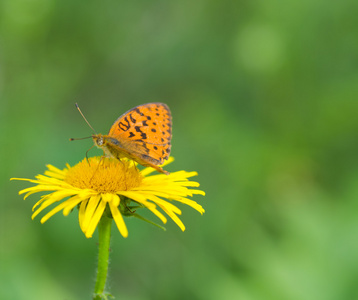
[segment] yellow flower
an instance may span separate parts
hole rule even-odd
[[[180,209],[173,205],[171,199],[188,205],[200,212],[204,213],[202,206],[186,197],[196,194],[206,195],[203,191],[189,188],[198,187],[199,183],[187,179],[198,174],[194,172],[179,171],[166,175],[162,174],[147,176],[155,170],[149,167],[139,171],[133,162],[126,160],[120,161],[111,158],[91,157],[88,161],[85,159],[73,167],[67,164],[65,169],[61,170],[51,165],[47,165],[48,170],[42,175],[36,176],[36,180],[17,178],[11,180],[25,180],[36,184],[35,186],[21,190],[18,194],[25,194],[24,199],[33,193],[42,192],[52,192],[43,196],[33,207],[32,220],[46,208],[55,203],[61,202],[40,219],[42,224],[59,211],[63,210],[63,214],[67,216],[77,205],[79,209],[79,222],[81,229],[88,239],[92,236],[103,214],[107,213],[112,216],[122,236],[127,237],[128,231],[122,216],[129,216],[136,215],[135,210],[144,207],[148,209],[158,217],[164,223],[168,222],[166,218],[158,209],[159,208],[163,211],[184,231],[185,227],[177,215],[181,214]],[[167,163],[172,162],[174,158],[170,158]]]

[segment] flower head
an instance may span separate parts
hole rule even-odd
[[[206,195],[203,191],[196,189],[190,189],[190,187],[198,187],[199,183],[187,179],[198,174],[194,172],[179,171],[166,175],[162,174],[156,175],[149,175],[155,170],[149,167],[139,171],[133,162],[127,160],[119,161],[115,159],[103,157],[91,157],[88,161],[84,159],[73,167],[67,164],[65,169],[61,170],[51,165],[47,165],[48,170],[42,175],[37,175],[36,180],[17,178],[12,179],[33,182],[35,186],[21,190],[18,194],[25,194],[24,200],[30,195],[39,192],[51,192],[43,196],[33,207],[32,220],[41,212],[52,204],[58,204],[42,217],[41,222],[42,224],[59,211],[63,210],[63,215],[68,215],[77,205],[79,209],[79,222],[81,229],[88,239],[92,236],[103,214],[107,213],[112,216],[122,236],[127,237],[128,231],[122,216],[138,216],[134,211],[140,208],[147,208],[159,218],[164,224],[168,220],[158,208],[164,212],[184,231],[185,227],[177,215],[181,214],[180,209],[173,205],[172,200],[191,206],[202,214],[204,210],[201,205],[187,198],[197,194]],[[170,158],[167,163],[171,162],[174,158]]]

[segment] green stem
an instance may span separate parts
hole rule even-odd
[[[93,298],[95,300],[99,300],[106,299],[110,294],[104,292],[107,277],[109,260],[109,252],[111,232],[111,227],[112,219],[107,217],[104,213],[101,219],[98,226],[99,238],[99,246],[97,276]]]
[[[135,213],[131,213],[133,214],[131,216],[135,217],[146,222],[155,226],[165,231],[166,231],[166,228],[158,224],[147,219],[142,216]]]

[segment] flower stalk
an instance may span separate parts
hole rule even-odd
[[[112,219],[108,217],[104,214],[101,219],[98,225],[99,240],[98,253],[98,257],[97,276],[93,298],[94,300],[98,300],[107,299],[108,294],[105,291],[105,287],[107,279],[109,260],[110,245],[111,233],[111,229]]]
[[[98,225],[98,254],[97,277],[93,297],[94,300],[98,300],[107,299],[108,294],[105,291],[106,284],[108,271],[111,234],[112,219],[107,217],[104,213]]]

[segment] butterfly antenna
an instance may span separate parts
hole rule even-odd
[[[92,136],[88,136],[90,137],[78,138],[70,138],[70,141],[76,140],[80,140],[92,138]]]
[[[97,133],[90,124],[85,117],[81,111],[77,103],[75,103],[76,107],[80,113],[81,115],[84,119],[88,125],[97,136]]]

